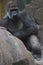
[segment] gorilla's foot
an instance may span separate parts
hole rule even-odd
[[[34,58],[38,60],[38,62],[41,58],[41,51],[39,50],[35,51],[37,52],[33,52],[33,54]]]
[[[30,38],[30,42],[32,47],[32,52],[35,59],[40,60],[41,58],[41,45],[37,36],[36,35],[32,35]]]

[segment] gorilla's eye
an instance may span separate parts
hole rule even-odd
[[[19,11],[16,9],[10,9],[10,11]]]

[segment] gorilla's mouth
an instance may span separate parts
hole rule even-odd
[[[10,8],[10,11],[18,11],[18,9],[14,8]]]

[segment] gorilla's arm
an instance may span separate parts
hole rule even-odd
[[[22,39],[30,35],[32,35],[32,34],[37,34],[38,32],[37,24],[35,23],[35,20],[30,16],[25,13],[22,13],[20,14],[19,19],[21,21],[24,23],[24,25],[26,25],[24,26],[26,28],[22,30],[16,32],[13,35],[17,36],[18,38]],[[26,27],[25,26],[26,26]]]
[[[38,31],[38,27],[37,24],[32,16],[27,14],[26,12],[22,12],[20,17],[21,21],[25,24],[26,28],[26,32],[25,30],[26,34],[29,33],[27,34],[31,34],[34,33],[32,34],[36,33],[37,35]]]
[[[28,28],[29,27],[26,28],[23,30],[18,31],[13,34],[14,35],[21,39],[23,39],[30,36],[31,35],[35,34],[36,36],[38,31],[37,28],[32,27]]]
[[[23,30],[19,31],[18,31],[13,34],[15,36],[21,39],[24,39],[27,35],[25,31]]]

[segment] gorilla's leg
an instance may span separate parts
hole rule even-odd
[[[35,58],[39,57],[38,58],[41,58],[41,45],[37,36],[35,35],[30,36],[29,41],[27,44],[30,44],[32,48],[32,51]],[[29,43],[30,42],[30,43]]]

